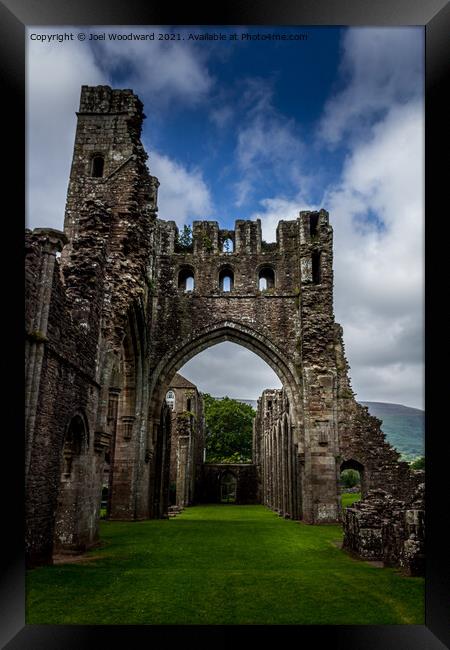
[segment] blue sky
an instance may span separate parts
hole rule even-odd
[[[71,28],[28,28],[27,105],[27,226],[62,228],[65,202],[81,84],[106,84],[119,88],[132,88],[144,102],[143,142],[149,156],[148,169],[159,178],[159,217],[174,220],[181,226],[195,219],[216,219],[222,227],[232,227],[236,218],[261,218],[264,239],[272,241],[279,219],[295,219],[301,209],[327,208],[334,229],[335,319],[342,324],[353,385],[359,399],[396,402],[423,408],[423,89],[424,37],[422,28],[248,28],[75,27]],[[191,360],[188,377],[213,394],[236,391],[235,396],[255,398],[262,388],[276,384],[271,370],[243,357],[252,353],[222,345]],[[81,33],[179,33],[180,41],[77,41],[76,34]],[[280,33],[308,35],[306,41],[240,41],[241,33]],[[186,38],[189,33],[237,33],[238,40],[192,42]],[[32,34],[48,35],[73,32],[76,40],[62,43],[30,40]],[[249,367],[237,380],[232,369]],[[218,358],[226,367],[211,372]]]

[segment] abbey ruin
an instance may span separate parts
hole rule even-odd
[[[354,400],[344,351],[342,327],[335,323],[333,311],[333,235],[327,211],[300,212],[298,218],[278,223],[276,243],[262,241],[260,221],[236,220],[234,230],[222,230],[215,221],[194,221],[192,244],[180,243],[176,223],[157,219],[158,178],[150,175],[140,137],[144,117],[142,101],[130,90],[82,86],[63,232],[44,228],[26,232],[26,545],[28,566],[51,563],[54,552],[82,551],[97,543],[102,484],[108,467],[108,517],[114,521],[168,517],[172,429],[176,429],[184,474],[175,476],[183,506],[209,495],[208,480],[218,469],[204,468],[198,450],[188,451],[190,418],[174,423],[166,397],[177,371],[199,352],[222,341],[233,341],[256,353],[274,369],[283,384],[283,391],[266,391],[260,399],[254,426],[254,459],[242,475],[252,502],[263,503],[282,515],[314,525],[344,521],[344,547],[360,556],[401,566],[414,575],[423,572],[423,473],[411,471],[385,439],[378,421]],[[344,468],[357,468],[361,475],[363,501],[341,513],[338,476]],[[190,472],[197,466],[195,485]]]

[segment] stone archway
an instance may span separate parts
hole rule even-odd
[[[299,408],[298,399],[298,387],[300,382],[295,368],[292,363],[288,361],[272,342],[260,333],[249,327],[233,321],[220,321],[210,327],[194,332],[180,345],[176,346],[161,359],[153,374],[149,389],[151,410],[154,414],[159,411],[171,379],[178,370],[192,358],[204,350],[217,344],[227,341],[233,342],[247,348],[265,361],[279,377],[294,408]]]
[[[235,503],[237,499],[237,481],[236,477],[234,473],[228,470],[227,470],[222,473],[220,481],[220,503]]]
[[[345,470],[349,469],[357,471],[359,473],[361,490],[361,495],[363,499],[367,492],[365,470],[364,465],[360,462],[352,458],[341,461],[340,470],[340,474]]]
[[[79,412],[74,414],[67,426],[61,456],[60,480],[55,519],[54,552],[64,552],[83,551],[86,546],[86,534],[84,529],[89,527],[87,520],[89,515],[86,511],[87,492],[86,479],[86,459],[90,441],[87,421],[83,413]]]

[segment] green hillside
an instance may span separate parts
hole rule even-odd
[[[360,404],[368,407],[369,413],[382,421],[382,429],[386,436],[387,441],[400,453],[403,459],[409,461],[421,456],[425,456],[425,411],[418,409],[404,406],[399,404],[378,402],[361,401]],[[250,405],[255,409],[257,404],[256,400],[245,399],[247,400],[237,400]]]
[[[421,410],[397,404],[377,402],[359,402],[363,405],[368,407],[370,414],[382,420],[381,428],[386,435],[387,440],[402,456],[406,460],[411,460],[414,458],[425,455],[425,412]]]

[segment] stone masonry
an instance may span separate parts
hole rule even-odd
[[[406,464],[398,463],[398,455],[385,441],[378,422],[356,403],[350,385],[341,329],[333,319],[333,235],[327,211],[300,212],[296,219],[278,222],[276,243],[262,241],[260,221],[236,220],[234,229],[221,229],[216,221],[194,221],[192,243],[181,243],[175,222],[157,219],[158,179],[150,174],[140,137],[144,115],[141,100],[130,90],[82,86],[63,232],[43,228],[26,232],[26,416],[27,556],[29,566],[51,562],[54,550],[81,551],[97,542],[99,511],[105,462],[109,479],[107,516],[111,519],[134,520],[168,516],[172,413],[165,400],[175,373],[193,356],[215,344],[229,339],[255,352],[275,370],[283,383],[282,393],[264,393],[259,405],[254,440],[259,499],[282,514],[314,524],[341,520],[338,479],[341,469],[355,466],[363,475],[363,493],[388,485],[392,497],[409,504],[418,484]]]
[[[195,385],[177,372],[170,383],[166,398],[167,402],[172,411],[170,469],[171,504],[180,507],[191,505],[194,501],[195,486],[201,471],[203,460],[204,432],[203,400]]]

